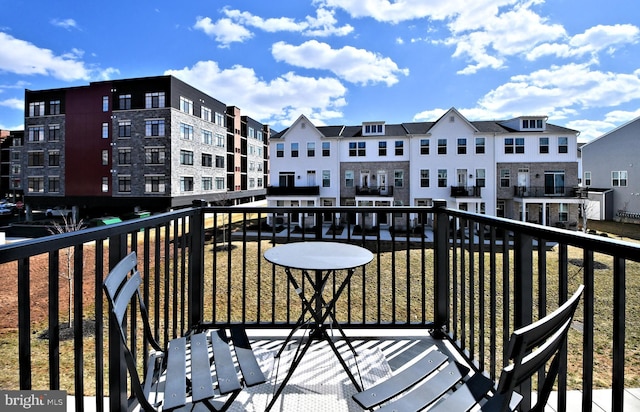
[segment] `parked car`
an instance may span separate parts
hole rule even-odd
[[[15,208],[7,204],[1,204],[0,207],[0,215],[2,216],[11,215],[15,212],[14,211]]]
[[[56,206],[56,207],[48,209],[47,209],[45,213],[47,217],[63,217],[72,218],[72,209],[62,206]]]

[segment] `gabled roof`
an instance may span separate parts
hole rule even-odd
[[[587,147],[593,143],[607,137],[608,136],[636,122],[640,121],[640,117],[636,117],[636,118],[623,124],[600,136],[588,142],[583,146],[581,147]]]

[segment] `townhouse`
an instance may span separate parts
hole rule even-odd
[[[527,116],[501,121],[470,121],[453,107],[435,122],[420,122],[389,124],[383,121],[364,122],[355,126],[314,126],[303,114],[286,130],[272,136],[270,143],[271,186],[266,189],[269,206],[306,206],[329,205],[354,206],[392,206],[397,205],[430,206],[434,199],[445,199],[448,206],[503,217],[569,228],[577,227],[579,198],[578,190],[577,131],[548,123],[545,116]],[[350,222],[367,226],[391,226],[400,224],[407,219],[395,219],[389,212],[367,217],[365,222]],[[293,215],[294,224],[309,225],[301,216]],[[414,216],[411,221],[417,223],[420,216]],[[343,215],[342,220],[351,218]]]

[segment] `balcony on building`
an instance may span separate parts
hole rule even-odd
[[[389,197],[393,197],[393,186],[389,186],[385,185],[385,186],[355,186],[356,192],[356,196],[372,196]]]
[[[320,186],[267,186],[267,196],[318,196],[320,193]]]
[[[514,197],[519,198],[577,198],[581,196],[581,192],[580,188],[563,186],[514,186]]]
[[[455,198],[460,197],[481,197],[481,186],[451,186],[451,190],[450,193],[451,197]]]

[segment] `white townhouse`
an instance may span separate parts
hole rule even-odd
[[[571,228],[577,226],[578,205],[580,201],[577,195],[577,131],[549,124],[545,116],[526,116],[503,121],[469,121],[453,107],[437,121],[389,124],[383,121],[373,121],[354,126],[315,126],[303,115],[289,128],[273,136],[270,141],[271,183],[266,195],[270,206],[327,205],[356,206],[430,206],[434,199],[445,199],[449,207],[545,224]],[[382,227],[403,224],[404,219],[394,220],[390,213],[370,214],[365,222],[354,221],[350,223]],[[294,215],[295,224],[311,224]]]

